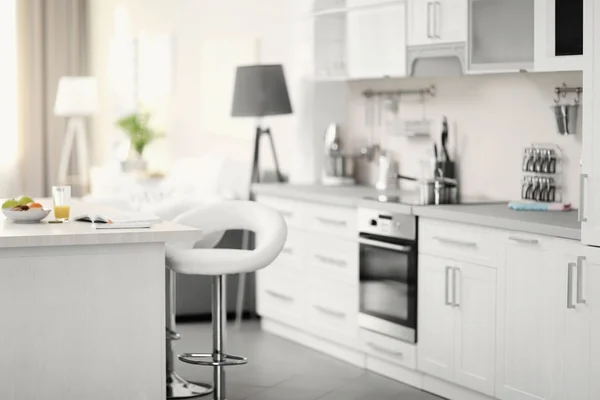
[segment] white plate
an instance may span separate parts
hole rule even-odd
[[[34,222],[38,222],[45,218],[51,211],[50,209],[30,209],[26,211],[15,211],[8,209],[1,209],[6,218],[12,220],[16,222],[28,222],[32,223]]]

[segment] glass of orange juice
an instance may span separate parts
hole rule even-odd
[[[70,215],[71,193],[71,186],[52,186],[52,195],[54,208],[55,219],[63,221],[68,221]]]

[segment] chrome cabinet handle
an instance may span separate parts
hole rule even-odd
[[[320,261],[324,263],[330,264],[342,268],[346,266],[346,261],[332,258],[316,254],[315,257],[316,258]]]
[[[567,270],[567,308],[570,309],[574,309],[576,308],[572,301],[572,285],[573,281],[572,270],[576,267],[576,263],[568,263]]]
[[[477,247],[477,243],[475,242],[464,241],[460,240],[442,237],[438,236],[434,236],[433,238],[438,241],[443,243],[448,244],[467,247]]]
[[[584,304],[587,302],[586,301],[583,297],[583,263],[586,259],[586,257],[584,256],[581,256],[577,257],[577,265],[576,263],[577,271],[577,289],[576,300],[577,304]]]
[[[460,268],[456,267],[455,266],[452,270],[453,286],[452,297],[452,301],[453,307],[457,307],[461,306],[457,299],[458,298],[457,293],[457,282],[459,277],[460,279]]]
[[[539,242],[539,240],[535,239],[528,239],[515,236],[510,236],[509,239],[516,242],[526,244],[538,244]]]
[[[427,37],[431,39],[433,37],[431,33],[431,9],[433,5],[433,3],[429,2],[427,4]]]
[[[322,313],[338,318],[342,319],[346,317],[346,313],[330,309],[326,307],[318,305],[313,305],[314,308]]]
[[[450,266],[446,266],[445,271],[445,305],[447,305],[452,306],[453,304],[451,300],[449,300],[449,290],[450,292],[449,285],[449,273],[452,269],[452,267]]]
[[[324,224],[339,226],[346,226],[347,224],[347,222],[342,220],[336,220],[323,217],[316,217],[317,220]]]
[[[266,290],[266,293],[275,298],[289,302],[293,302],[294,300],[294,298],[290,296],[285,295],[271,290]]]
[[[389,355],[395,357],[404,357],[404,356],[403,352],[395,352],[388,349],[382,347],[372,342],[368,342],[367,344],[376,351],[388,354]]]
[[[578,215],[578,221],[581,222],[587,222],[587,218],[586,218],[584,213],[585,195],[585,182],[588,177],[588,174],[586,174],[582,173],[581,175],[580,173],[580,205]]]
[[[436,9],[435,18],[435,34],[434,36],[439,39],[441,39],[441,35],[440,31],[441,31],[440,27],[442,19],[441,18],[441,11],[442,11],[441,7],[441,3],[439,1],[435,3],[435,11]],[[439,25],[438,23],[439,20]]]

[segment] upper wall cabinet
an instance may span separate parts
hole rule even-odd
[[[362,79],[388,77],[406,77],[406,6],[404,2],[395,2],[369,7],[349,9],[347,13],[347,34],[346,38],[347,46],[347,65],[348,77],[352,79]]]
[[[472,73],[495,72],[505,72],[534,69],[534,0],[469,0],[468,72]]]
[[[535,71],[558,71],[583,70],[583,16],[584,0],[535,0]]]
[[[415,46],[447,43],[464,42],[467,40],[468,26],[468,0],[440,0],[436,1],[424,0],[413,0],[408,2],[408,46]]]
[[[349,8],[368,6],[374,5],[378,5],[384,3],[388,3],[394,0],[346,0],[346,6]]]

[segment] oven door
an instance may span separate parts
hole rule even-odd
[[[416,343],[417,302],[417,250],[415,241],[402,240],[361,233],[359,238],[360,250],[359,268],[360,272],[360,306],[359,323],[362,328],[374,331],[412,343]]]

